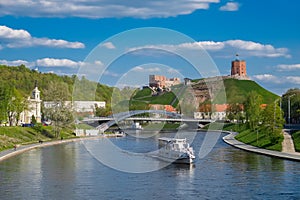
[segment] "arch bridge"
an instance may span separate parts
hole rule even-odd
[[[100,122],[100,121],[105,122],[97,126],[96,129],[97,129],[102,133],[112,126],[119,122],[127,119],[134,120],[139,121],[137,120],[144,121],[165,121],[178,122],[193,123],[197,123],[206,124],[216,121],[214,120],[208,120],[188,118],[184,118],[184,116],[180,114],[166,111],[162,110],[132,110],[134,111],[130,111],[118,113],[108,117],[104,117],[92,118],[83,120],[81,121],[87,123]],[[143,114],[147,114],[145,113],[160,114],[165,115],[171,118],[161,118],[141,117],[134,117],[132,116]]]

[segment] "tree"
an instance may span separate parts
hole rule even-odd
[[[51,120],[54,127],[55,135],[57,138],[60,136],[60,132],[63,127],[67,127],[71,125],[74,121],[71,103],[67,103],[67,101],[70,95],[68,88],[68,86],[66,83],[50,82],[47,89],[44,92],[44,97],[46,100],[51,101],[51,107],[49,108],[44,108],[43,110],[46,118]]]
[[[8,99],[7,110],[7,114],[10,126],[13,126],[13,122],[15,122],[16,127],[17,126],[19,122],[21,112],[22,112],[27,109],[27,105],[26,100],[16,88],[10,88],[8,91]]]
[[[32,115],[31,120],[31,124],[35,125],[37,122],[37,121],[34,115]]]
[[[237,120],[238,122],[243,119],[242,108],[242,106],[240,104],[236,103],[230,103],[226,111],[227,112],[226,115],[227,113],[227,118],[231,121]]]
[[[284,113],[284,117],[287,123],[289,123],[289,102],[290,104],[290,119],[292,123],[300,123],[300,114],[299,109],[300,111],[300,90],[299,88],[295,88],[293,89],[289,89],[282,97],[282,109]]]
[[[280,137],[281,135],[282,129],[285,122],[284,118],[283,117],[283,113],[280,107],[279,106],[277,101],[272,104],[270,104],[263,110],[262,115],[262,126],[264,127],[264,131],[267,132],[272,143],[276,143]]]
[[[259,94],[254,91],[253,91],[248,94],[245,104],[246,118],[248,122],[251,129],[253,130],[258,126],[260,121],[261,121],[261,114],[262,110],[261,108],[262,102],[262,98]]]
[[[8,117],[7,112],[8,104],[10,97],[10,93],[9,89],[7,85],[1,83],[0,86],[0,124],[1,124],[5,121],[7,121]]]

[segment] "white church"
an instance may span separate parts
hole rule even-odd
[[[20,125],[25,124],[30,124],[32,121],[32,116],[34,116],[36,120],[37,123],[41,123],[42,116],[41,115],[41,111],[42,101],[40,97],[40,91],[38,87],[36,82],[34,90],[32,92],[30,97],[28,97],[28,108],[21,113],[19,123]],[[94,113],[96,109],[96,106],[99,107],[105,108],[107,102],[103,101],[73,101],[75,102],[68,101],[64,102],[67,104],[72,104],[72,108],[75,112],[79,113],[83,113],[87,112]],[[44,101],[43,104],[45,108],[49,108],[53,107],[54,103],[50,101]]]
[[[41,123],[41,104],[42,100],[40,98],[40,92],[37,86],[37,84],[35,84],[35,87],[30,97],[28,97],[28,109],[27,109],[20,114],[20,124],[26,124],[31,123],[32,117],[33,115],[35,118],[37,123]]]

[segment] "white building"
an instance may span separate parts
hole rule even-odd
[[[65,101],[65,105],[69,105],[71,104],[74,111],[80,113],[94,112],[96,109],[96,107],[103,108],[105,108],[106,104],[106,102],[102,101],[73,101],[75,102],[69,101]],[[43,104],[45,108],[51,108],[55,106],[55,102],[51,101],[44,101]]]
[[[20,114],[20,122],[18,123],[22,124],[31,123],[32,117],[33,115],[35,118],[37,123],[41,123],[41,104],[42,100],[40,98],[40,91],[38,90],[37,83],[30,97],[28,97],[28,108]]]

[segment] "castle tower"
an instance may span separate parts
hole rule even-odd
[[[238,54],[237,53],[236,58],[233,62],[232,60],[231,71],[231,76],[246,77],[247,77],[246,66],[246,61],[242,60],[239,60]]]

